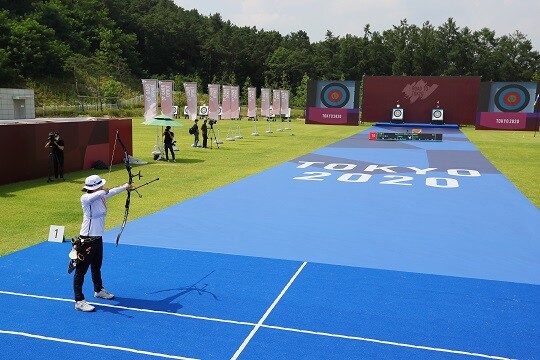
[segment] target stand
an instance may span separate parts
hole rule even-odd
[[[243,139],[243,136],[241,134],[240,125],[238,125],[237,128],[237,134],[233,137],[236,139]]]
[[[220,145],[218,144],[223,144],[223,142],[220,137],[220,127],[218,123],[218,127],[217,134],[215,141],[215,144]]]
[[[274,132],[272,130],[271,123],[269,122],[267,122],[267,128],[266,133],[270,134]],[[269,121],[271,120],[266,120]]]
[[[233,135],[234,129],[233,131],[230,125],[227,132],[227,135],[226,140],[229,141],[235,141],[235,140],[234,133]]]
[[[250,134],[253,136],[259,136],[259,133],[257,129],[257,123],[258,122],[254,121],[254,129],[252,133]]]

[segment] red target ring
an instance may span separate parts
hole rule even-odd
[[[321,91],[320,97],[321,101],[326,107],[331,108],[341,108],[347,105],[350,99],[350,92],[348,88],[344,84],[338,83],[331,83],[323,87]]]
[[[501,87],[496,93],[494,101],[495,105],[500,111],[505,112],[518,112],[523,110],[529,105],[530,99],[530,95],[528,90],[524,87],[520,85],[516,84],[512,84]]]

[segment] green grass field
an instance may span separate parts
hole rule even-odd
[[[156,130],[160,133],[163,129],[141,124],[143,118],[134,118],[133,123],[133,157],[149,162],[135,167],[136,172],[140,170],[144,177],[140,183],[159,177],[160,181],[151,184],[140,189],[142,199],[133,193],[128,221],[144,216],[285,162],[369,128],[370,124],[363,124],[358,127],[340,126],[305,125],[302,119],[291,121],[291,130],[276,132],[278,126],[285,127],[286,123],[272,122],[273,134],[266,134],[267,121],[221,121],[213,128],[224,143],[212,149],[191,148],[192,136],[188,134],[187,120],[179,120],[187,126],[173,128],[180,151],[176,152],[177,162],[153,161],[152,154],[156,140]],[[67,181],[47,184],[45,178],[0,186],[2,225],[3,232],[0,236],[0,256],[46,240],[50,225],[65,226],[67,239],[78,234],[81,219],[80,198],[82,185],[86,176],[96,173],[106,179],[110,187],[127,183],[127,173],[123,165],[115,165],[111,172],[91,170],[65,174]],[[540,179],[540,134],[535,137],[529,132],[477,131],[472,127],[465,127],[461,130],[487,158],[540,209],[540,188],[536,179]],[[108,200],[107,228],[117,227],[123,221],[125,196],[121,194]],[[236,133],[238,125],[244,138],[233,141],[225,141],[230,125]],[[217,216],[226,209],[217,203],[214,208],[208,210],[209,216]],[[256,122],[260,136],[251,136]],[[178,222],[180,227],[182,219],[171,219]],[[155,233],[159,237],[159,228]]]

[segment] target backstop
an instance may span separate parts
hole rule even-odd
[[[350,125],[359,125],[359,105],[360,81],[324,81],[310,80],[308,84],[306,115],[306,124],[313,124]]]

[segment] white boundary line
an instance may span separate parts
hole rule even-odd
[[[269,325],[262,324],[275,304],[279,301],[280,297],[278,296],[273,305],[267,311],[263,317],[257,324],[249,322],[238,321],[223,319],[206,317],[156,310],[128,307],[116,305],[112,305],[103,303],[90,303],[98,306],[140,312],[167,315],[200,320],[240,325],[250,326],[255,327],[252,331],[253,335],[255,328],[261,328],[259,327],[277,330],[321,336],[376,343],[386,345],[446,353],[459,354],[498,360],[513,360],[510,358],[448,349],[423,346],[361,337],[321,332]],[[37,295],[20,293],[0,290],[0,294],[50,300],[74,303],[74,300],[70,299],[61,298]],[[307,263],[304,263],[296,273],[299,273]],[[289,283],[295,280],[294,276]],[[6,332],[0,329],[0,333]],[[287,287],[281,292],[284,293]]]
[[[50,341],[93,347],[107,349],[117,350],[134,353],[158,357],[165,358],[175,359],[180,360],[195,360],[197,359],[165,354],[146,351],[123,347],[100,344],[78,341],[44,336],[22,332],[14,331],[0,330],[0,334],[14,335]]]
[[[262,327],[278,330],[323,336],[350,340],[354,340],[394,346],[410,348],[438,352],[472,356],[491,359],[502,360],[515,360],[511,358],[502,357],[470,352],[440,348],[409,344],[375,339],[353,336],[311,331],[309,330],[301,330],[277,326],[266,325],[262,325]]]
[[[153,310],[141,308],[128,307],[124,306],[107,304],[103,303],[89,302],[87,303],[98,306],[131,311],[142,312],[174,316],[199,320],[218,322],[241,325],[254,326],[256,325],[254,323],[223,319],[206,317],[186,314],[176,313],[158,310]],[[68,299],[36,295],[20,293],[5,291],[0,290],[0,294],[34,298],[51,300],[67,302],[74,302],[74,300]]]
[[[306,266],[307,262],[303,262],[302,264],[283,289],[255,326],[231,358],[231,360],[236,360],[241,353],[258,330],[274,308],[281,299],[297,277],[303,269]]]

